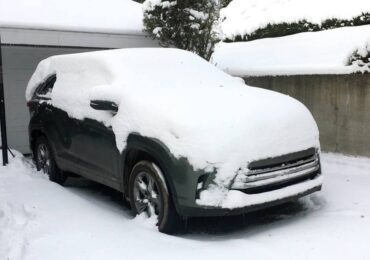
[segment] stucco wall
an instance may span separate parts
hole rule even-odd
[[[370,157],[370,74],[361,75],[359,74],[351,75],[319,75],[297,76],[259,77],[246,77],[245,80],[248,85],[260,87],[283,93],[291,96],[299,100],[308,107],[317,121],[320,131],[321,146],[324,151],[330,151],[353,155],[357,155]]]

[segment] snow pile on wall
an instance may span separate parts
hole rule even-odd
[[[105,1],[97,0],[76,0],[78,1],[68,0],[61,1],[53,0],[0,0],[0,27],[23,28],[61,30],[110,33],[123,33],[142,34],[143,25],[142,22],[143,17],[141,4],[130,0],[109,0]]]
[[[125,147],[128,134],[135,132],[145,136],[161,140],[176,158],[185,157],[197,169],[204,169],[211,172],[218,170],[216,181],[220,187],[227,187],[241,167],[245,167],[252,161],[303,150],[312,147],[319,147],[318,130],[311,113],[299,102],[287,96],[270,91],[250,87],[216,68],[196,55],[176,49],[123,49],[52,57],[40,63],[27,88],[26,97],[30,99],[36,86],[54,72],[58,77],[52,93],[52,105],[66,111],[72,117],[80,119],[85,118],[92,118],[111,126],[115,134],[117,146],[121,152]],[[89,105],[92,99],[103,99],[116,102],[119,106],[119,112],[114,117],[108,113],[92,109]]]
[[[368,41],[363,47],[356,48],[348,60],[348,65],[351,66],[355,67],[360,72],[365,72],[369,73],[370,71],[370,37]]]
[[[320,25],[322,21],[332,18],[343,19],[351,19],[365,12],[370,12],[370,1],[366,0],[327,0],[323,1],[317,0],[313,0],[309,1],[305,0],[233,0],[228,7],[222,9],[221,16],[225,19],[222,25],[222,30],[227,38],[233,38],[238,35],[243,35],[251,33],[270,24],[276,24],[285,22],[290,23],[297,22],[303,20]]]
[[[303,33],[284,37],[263,39],[250,42],[228,43],[222,43],[218,45],[212,58],[212,62],[221,69],[235,76],[254,76],[277,75],[296,75],[319,74],[348,74],[356,72],[363,72],[362,68],[356,65],[348,65],[348,61],[353,52],[359,48],[363,48],[370,39],[370,25],[365,26],[341,28],[326,31],[318,32]]]

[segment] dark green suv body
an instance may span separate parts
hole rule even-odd
[[[321,171],[318,151],[315,147],[271,158],[265,158],[249,163],[250,177],[255,179],[240,183],[231,183],[228,189],[240,192],[249,196],[261,198],[264,194],[269,194],[270,198],[263,200],[259,199],[255,202],[240,206],[229,207],[206,205],[199,200],[201,192],[215,185],[216,168],[213,172],[194,168],[185,157],[176,158],[161,140],[144,136],[134,132],[128,136],[124,150],[120,152],[117,148],[115,135],[111,127],[90,118],[78,119],[69,116],[67,112],[53,105],[51,94],[55,83],[58,79],[58,75],[51,75],[38,85],[28,103],[31,116],[29,127],[30,146],[36,162],[37,168],[48,174],[51,180],[62,184],[70,173],[80,175],[113,188],[123,193],[136,213],[146,212],[150,215],[158,215],[158,226],[160,231],[171,233],[179,229],[184,218],[196,216],[218,216],[242,213],[282,203],[311,193],[321,189]],[[109,113],[114,117],[120,107],[113,102],[98,100],[89,100],[92,109]],[[284,193],[279,192],[294,185],[294,188]]]

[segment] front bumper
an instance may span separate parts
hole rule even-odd
[[[287,202],[296,200],[300,198],[321,190],[323,177],[319,175],[316,179],[308,181],[277,190],[260,194],[255,194],[251,195],[245,194],[240,191],[230,190],[222,205],[217,207],[211,206],[201,206],[191,207],[181,206],[178,208],[180,215],[190,217],[204,217],[219,216],[238,215],[247,213],[282,204]],[[238,200],[239,205],[234,204]]]
[[[179,214],[185,216],[214,216],[237,215],[284,203],[288,201],[294,200],[312,193],[321,190],[323,179],[321,169],[319,154],[316,149],[312,148],[307,150],[269,159],[251,163],[247,172],[241,171],[236,177],[229,189],[221,189],[216,186],[203,185],[203,187],[198,193],[195,203],[178,205],[177,209]],[[211,187],[210,189],[204,187]]]

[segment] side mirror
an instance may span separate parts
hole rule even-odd
[[[90,102],[90,107],[91,107],[96,110],[107,111],[114,112],[112,113],[117,113],[118,111],[118,105],[113,102],[100,100],[93,100],[91,101]]]

